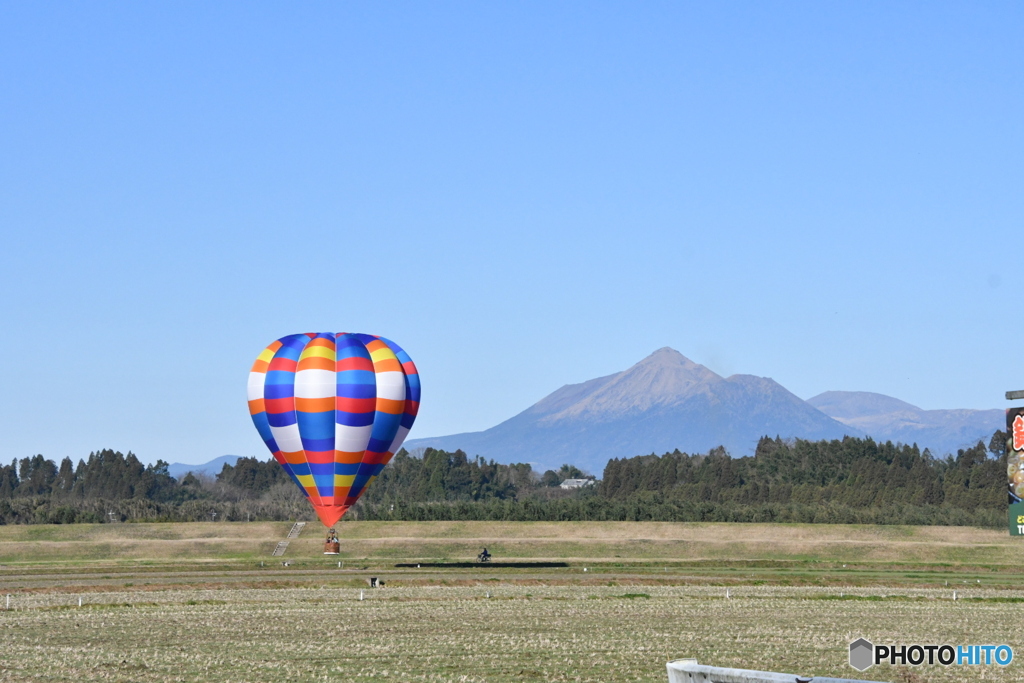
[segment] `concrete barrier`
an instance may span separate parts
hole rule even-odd
[[[668,662],[667,666],[669,683],[878,683],[857,679],[822,677],[808,677],[791,674],[699,665],[696,659],[682,659]]]

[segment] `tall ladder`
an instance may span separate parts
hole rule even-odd
[[[298,537],[306,524],[306,522],[296,522],[287,535],[286,539],[294,539]],[[286,540],[279,542],[272,553],[272,556],[276,557],[283,556],[289,544],[289,540]]]

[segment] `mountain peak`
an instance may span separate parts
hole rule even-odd
[[[599,473],[608,458],[630,457],[639,453],[665,452],[680,448],[696,454],[724,444],[735,456],[751,453],[762,435],[809,438],[836,438],[860,432],[832,419],[796,397],[771,379],[738,374],[726,379],[671,348],[664,346],[621,372],[562,387],[519,414],[484,432],[414,440],[410,447],[430,446],[452,450],[458,448],[487,457],[540,459],[545,466],[566,461]]]
[[[626,370],[607,378],[598,386],[550,418],[557,419],[582,416],[599,417],[603,415],[618,415],[645,410],[658,405],[671,405],[682,400],[704,385],[715,384],[724,380],[706,367],[694,362],[670,347],[663,347]]]
[[[668,347],[663,346],[626,370],[577,384],[565,385],[519,414],[485,431],[406,441],[409,450],[428,446],[452,451],[456,449],[505,462],[532,462],[542,469],[569,462],[598,474],[610,458],[624,458],[645,453],[662,453],[678,449],[697,454],[723,444],[732,455],[749,455],[763,435],[814,440],[870,435],[878,440],[927,445],[936,453],[946,453],[987,438],[1004,423],[1003,411],[921,410],[898,399],[866,392],[826,392],[805,402],[770,378],[735,373],[726,379]]]
[[[679,352],[669,347],[662,347],[619,375],[623,376],[645,374],[650,372],[669,373],[664,379],[672,379],[676,389],[680,388],[678,383],[689,384],[723,378],[704,366],[691,360]],[[669,388],[662,385],[662,389]]]
[[[671,356],[680,357],[685,359],[685,356],[671,347],[666,346],[658,349],[651,353],[645,360],[648,359],[661,356]]]
[[[650,364],[667,365],[672,365],[687,364],[698,365],[676,350],[666,346],[658,349],[640,361],[634,366]]]

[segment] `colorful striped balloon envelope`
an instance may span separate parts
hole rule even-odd
[[[420,382],[416,367],[406,352],[394,342],[372,335],[344,333],[309,333],[286,336],[272,343],[259,355],[250,372],[248,384],[249,409],[255,426],[272,454],[309,499],[323,524],[333,526],[365,491],[403,443],[415,419],[420,401]]]

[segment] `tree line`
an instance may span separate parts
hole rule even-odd
[[[833,441],[813,441],[761,438],[752,457],[732,458],[719,448],[705,455],[687,455],[678,451],[660,456],[646,456],[608,461],[602,483],[602,494],[609,499],[625,500],[641,492],[660,492],[676,499],[747,505],[770,503],[836,504],[854,508],[882,507],[891,505],[944,506],[971,511],[979,509],[1004,510],[1006,499],[1006,465],[1002,432],[996,432],[988,450],[983,443],[939,459],[913,445],[877,443],[870,439],[847,438]]]
[[[458,452],[427,449],[419,457],[400,450],[344,519],[412,520],[613,521],[640,520],[972,525],[998,527],[1005,524],[1006,476],[1005,433],[996,432],[987,447],[983,442],[940,459],[914,445],[875,442],[871,438],[812,441],[762,437],[753,455],[734,459],[721,447],[704,454],[664,453],[609,460],[597,485],[569,491],[558,488],[564,479],[589,477],[571,464],[539,474],[528,463],[503,464]],[[242,458],[213,477],[187,475],[179,481],[169,475],[166,462],[144,466],[135,455],[103,449],[74,464],[66,457],[59,465],[38,455],[0,467],[0,523],[57,523],[131,521],[266,520],[315,519],[310,506],[274,459]]]

